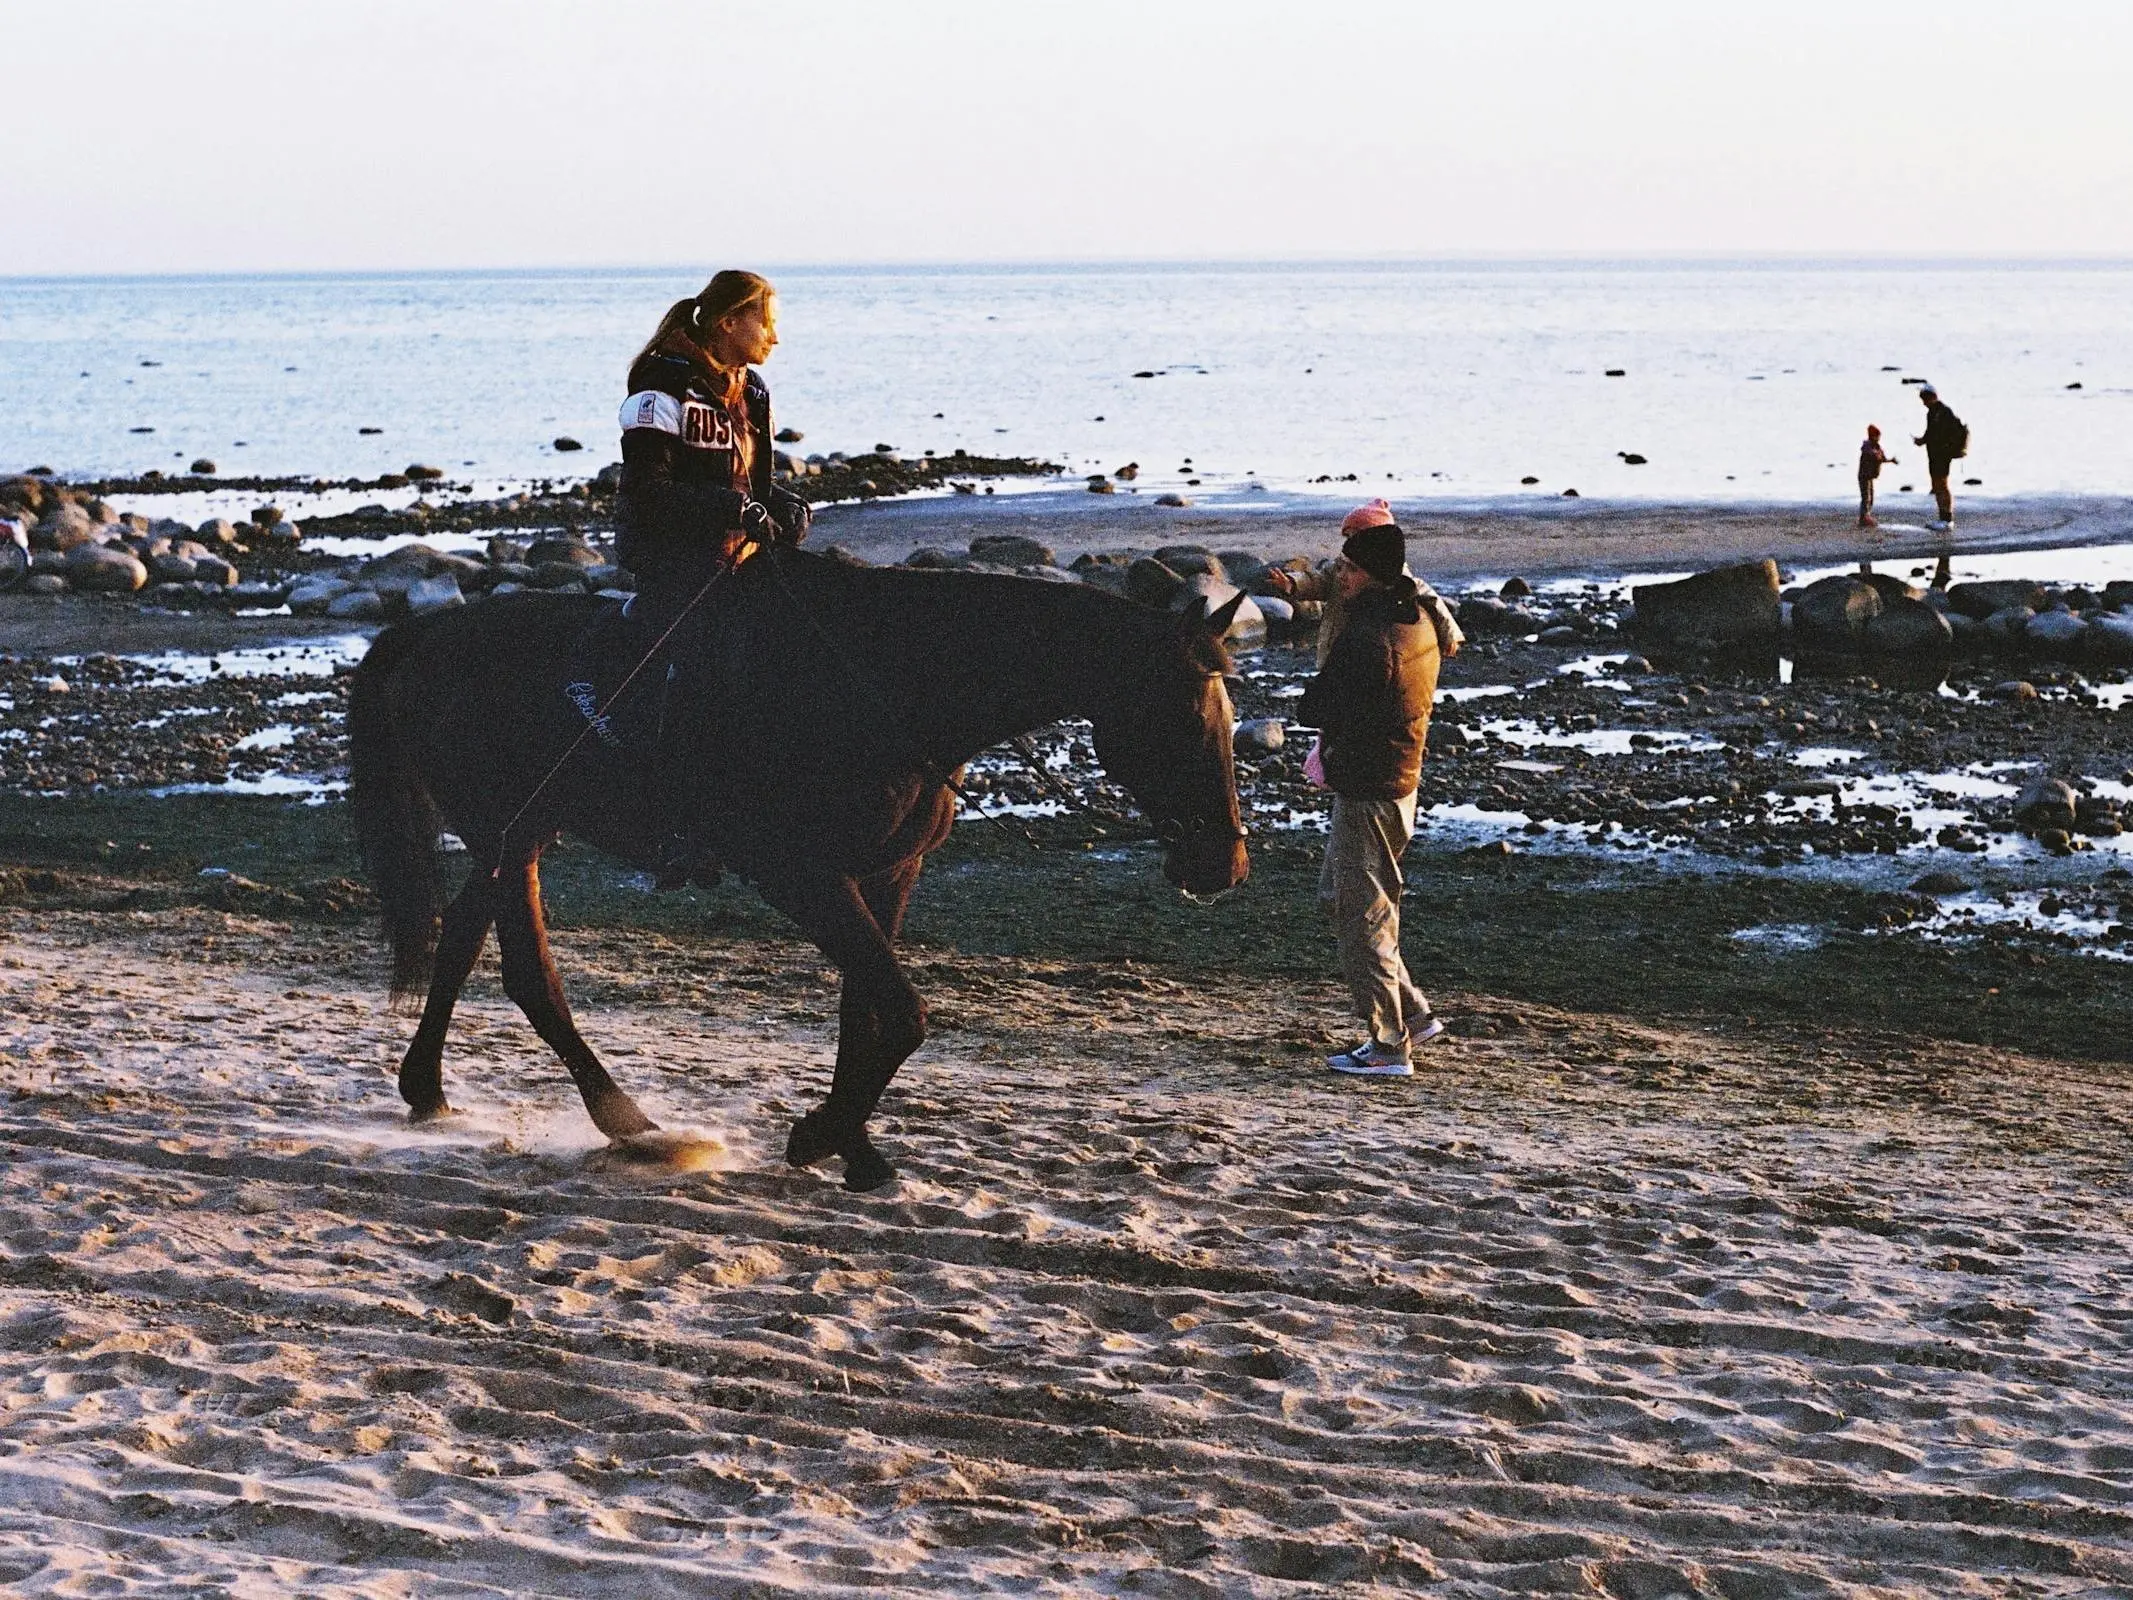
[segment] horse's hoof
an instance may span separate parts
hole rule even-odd
[[[614,1142],[659,1132],[658,1125],[648,1117],[629,1095],[618,1089],[588,1102],[588,1113],[597,1130]]]
[[[803,1168],[837,1153],[837,1146],[816,1114],[811,1113],[796,1120],[789,1137],[786,1158],[789,1165]]]
[[[844,1186],[848,1192],[863,1193],[877,1190],[893,1182],[897,1176],[896,1168],[868,1143],[846,1154]]]
[[[453,1109],[441,1095],[433,1101],[418,1105],[411,1105],[407,1115],[409,1125],[420,1126],[439,1121],[454,1115]]]

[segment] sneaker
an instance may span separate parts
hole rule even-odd
[[[1421,1027],[1410,1032],[1409,1041],[1411,1046],[1428,1042],[1442,1035],[1445,1031],[1445,1025],[1441,1019],[1432,1014]]]
[[[1404,1077],[1413,1075],[1413,1065],[1407,1048],[1382,1045],[1373,1040],[1369,1040],[1345,1052],[1327,1058],[1327,1066],[1334,1072],[1348,1075],[1376,1077]]]
[[[1954,525],[1953,520],[1937,519],[1927,524],[1928,530],[1938,533],[1942,533],[1952,531]]]

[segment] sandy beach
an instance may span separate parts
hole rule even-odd
[[[0,1287],[0,1573],[15,1594],[319,1595],[1086,1594],[2100,1595],[2130,1585],[2123,1068],[1926,1046],[1909,1036],[1788,1024],[1694,1029],[1446,995],[1466,1024],[1411,1085],[1354,1087],[1312,1071],[1311,1041],[1342,1026],[1328,987],[1268,998],[1227,981],[1029,961],[918,960],[941,1028],[905,1074],[883,1129],[909,1174],[890,1198],[857,1198],[775,1161],[785,1122],[826,1077],[825,974],[795,946],[565,935],[562,948],[595,1040],[659,1116],[707,1137],[711,1171],[638,1173],[604,1157],[561,1075],[485,975],[462,1012],[448,1069],[463,1116],[433,1133],[406,1129],[389,1078],[406,1022],[383,1011],[364,941],[345,932],[194,909],[113,915],[7,911],[5,1287]]]
[[[1801,502],[1754,504],[1567,501],[1537,497],[1462,503],[1419,498],[1394,500],[1416,569],[1436,580],[1694,570],[1769,556],[1787,564],[2099,545],[2133,542],[2133,499],[2115,495],[2012,498],[1963,503],[1952,538],[1923,528],[1932,506],[1921,496],[1917,515],[1886,508],[1884,528],[1862,533],[1845,504]],[[1360,484],[1318,500],[1268,494],[1263,508],[1229,497],[1223,506],[1158,507],[1151,496],[1095,495],[1074,491],[884,501],[823,507],[817,514],[814,542],[840,545],[870,561],[899,561],[926,544],[960,552],[975,536],[1017,532],[1050,544],[1063,562],[1082,552],[1193,543],[1274,560],[1297,553],[1332,554],[1344,510],[1379,491]]]

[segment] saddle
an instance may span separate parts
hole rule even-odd
[[[669,684],[675,673],[673,639],[652,659],[646,659],[660,632],[632,613],[635,596],[602,604],[574,642],[561,692],[577,716],[588,725],[595,739],[608,750],[647,759],[657,751],[666,717]]]

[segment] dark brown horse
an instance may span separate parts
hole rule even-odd
[[[848,1188],[872,1189],[894,1176],[865,1127],[896,1069],[924,1040],[926,1011],[892,951],[924,857],[951,831],[956,771],[978,751],[1068,716],[1091,721],[1099,760],[1158,826],[1167,878],[1191,893],[1222,892],[1248,873],[1234,778],[1223,632],[1231,615],[1167,615],[1080,585],[968,573],[861,568],[791,550],[758,556],[713,590],[702,606],[697,694],[702,837],[832,960],[844,976],[835,1072],[827,1100],[793,1125],[786,1158],[798,1166],[841,1155]],[[673,819],[653,813],[642,758],[588,738],[557,768],[586,723],[565,695],[579,638],[601,601],[527,593],[502,597],[384,630],[356,673],[350,711],[353,819],[383,906],[395,995],[429,988],[421,1022],[400,1068],[400,1089],[416,1120],[445,1114],[441,1054],[455,1000],[495,924],[506,991],[566,1064],[597,1127],[612,1139],[644,1134],[655,1126],[609,1075],[573,1023],[547,943],[538,877],[541,849],[563,830],[639,867],[656,861]],[[463,839],[476,869],[440,916],[439,829]]]

